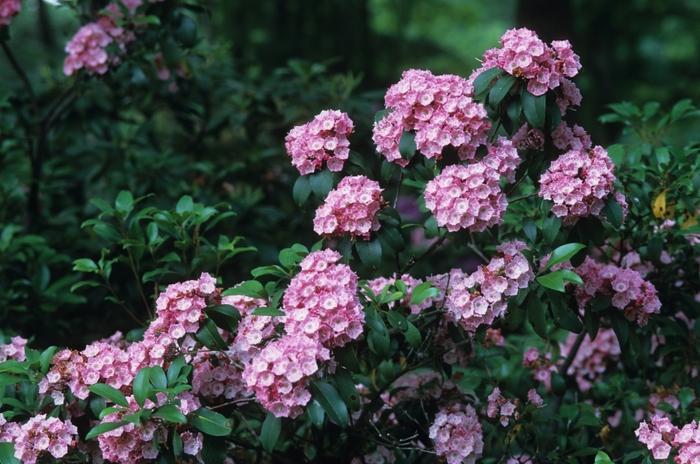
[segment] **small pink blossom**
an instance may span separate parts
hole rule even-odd
[[[450,464],[475,464],[482,454],[484,446],[482,428],[475,410],[469,405],[454,404],[439,410],[429,430],[429,437],[434,441],[436,454],[442,457]]]
[[[314,222],[314,231],[320,235],[332,236],[336,235],[340,236],[347,235],[353,238],[369,239],[371,232],[379,230],[380,226],[377,214],[382,206],[382,198],[379,183],[364,176],[350,176],[342,179],[336,188],[329,193],[324,202],[316,211]]]

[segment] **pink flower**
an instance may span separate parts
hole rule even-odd
[[[645,326],[650,316],[660,312],[661,304],[654,286],[651,282],[644,280],[638,271],[628,268],[621,268],[611,264],[604,265],[596,262],[587,256],[583,263],[575,270],[583,279],[584,285],[576,288],[576,297],[580,308],[584,308],[591,299],[598,295],[611,296],[613,307],[623,310],[625,315],[630,321],[636,321],[638,325]]]
[[[504,427],[508,426],[512,418],[514,420],[518,420],[519,416],[517,409],[519,404],[519,400],[510,400],[503,396],[499,388],[495,387],[492,392],[488,397],[487,412],[487,417],[494,419],[498,419],[501,425]]]
[[[673,446],[678,448],[678,454],[675,459],[676,464],[694,464],[700,462],[700,423],[694,420],[692,422],[683,426],[675,435],[672,442]]]
[[[458,150],[460,157],[467,158],[471,157],[478,146],[485,143],[490,124],[483,106],[470,98],[468,82],[456,75],[433,75],[430,71],[412,69],[404,72],[400,81],[389,88],[385,96],[385,106],[391,112],[373,126],[373,139],[379,152],[389,161],[406,167],[408,160],[404,159],[399,152],[399,143],[404,132],[414,132],[416,149],[428,158],[440,158],[445,147],[451,146]]]
[[[314,231],[320,235],[332,236],[336,235],[340,236],[347,235],[353,238],[369,239],[372,231],[377,231],[380,227],[377,215],[382,206],[381,190],[379,183],[364,176],[350,176],[342,179],[336,188],[329,193],[324,202],[316,211],[314,222]]]
[[[556,372],[556,368],[552,362],[550,352],[542,356],[537,348],[531,347],[523,354],[523,366],[533,370],[533,378],[537,381],[545,385],[548,392],[551,387],[551,378],[552,372]]]
[[[319,341],[322,346],[329,348],[340,347],[360,336],[363,330],[364,313],[357,294],[358,277],[346,264],[337,264],[342,256],[337,252],[329,249],[310,253],[301,261],[301,271],[292,279],[283,297],[283,307],[286,314],[285,330],[287,334],[307,336]]]
[[[352,121],[346,113],[336,110],[324,110],[307,123],[293,128],[286,136],[285,145],[288,154],[292,159],[292,163],[298,170],[301,175],[310,174],[323,168],[324,163],[330,171],[338,172],[342,170],[343,166],[349,155],[349,144],[348,137],[353,131],[354,127]]]
[[[544,401],[542,398],[535,389],[529,389],[527,394],[528,402],[534,406],[538,408],[542,407],[544,405]]]
[[[610,364],[615,363],[619,360],[620,353],[620,348],[613,329],[600,329],[595,339],[591,341],[590,335],[586,335],[577,352],[571,365],[568,370],[568,374],[574,376],[581,391],[586,392],[592,387],[593,382],[605,372]],[[561,356],[567,357],[574,344],[577,337],[575,333],[570,333],[567,339],[560,347]]]
[[[83,68],[91,74],[103,74],[107,72],[110,62],[110,58],[106,49],[107,46],[112,43],[113,39],[98,23],[88,23],[80,28],[73,38],[67,44],[65,50],[68,55],[65,59],[64,64],[64,73],[68,76]]]
[[[27,340],[19,336],[11,337],[10,343],[0,345],[0,362],[4,362],[8,360],[24,361],[26,358],[25,352],[25,348],[27,344]]]
[[[651,420],[651,424],[644,422],[641,423],[635,433],[639,441],[647,446],[655,459],[662,460],[668,458],[672,449],[670,443],[678,431],[678,428],[673,425],[668,418],[664,418],[659,416],[654,416]],[[690,464],[693,461],[685,461]]]
[[[0,27],[4,26],[8,26],[13,18],[20,12],[21,8],[21,0],[0,0]]]
[[[561,122],[552,133],[552,141],[555,147],[561,150],[574,150],[581,151],[590,149],[592,145],[591,139],[587,132],[579,125],[568,126],[565,122]]]
[[[464,229],[476,232],[482,231],[501,222],[507,206],[506,195],[502,192],[499,182],[500,177],[499,173],[482,162],[466,165],[449,165],[437,176],[426,185],[424,195],[426,207],[432,212],[439,226],[445,227],[452,232]]]
[[[521,252],[525,247],[524,242],[515,241],[504,243],[497,248],[497,253],[487,265],[482,265],[473,273],[468,275],[460,270],[453,270],[449,277],[449,287],[445,301],[446,318],[458,324],[473,334],[481,324],[491,325],[495,319],[502,317],[506,312],[508,298],[517,295],[519,289],[526,288],[534,276],[526,258]]]
[[[54,458],[59,459],[63,458],[76,443],[77,429],[70,421],[63,421],[55,417],[47,417],[44,413],[31,418],[19,427],[13,429],[14,436],[12,441],[15,447],[15,457],[25,464],[34,464],[43,456],[50,455]]]
[[[530,150],[541,151],[544,147],[544,134],[540,129],[532,128],[525,122],[512,137],[512,142],[517,149],[524,150]]]
[[[467,405],[454,404],[439,410],[432,425],[429,429],[429,436],[435,444],[435,452],[446,460],[448,464],[473,464],[482,456],[484,444],[482,428],[477,416],[476,412],[472,406]]]
[[[580,217],[598,216],[603,208],[607,197],[612,193],[615,179],[614,172],[614,166],[607,153],[602,147],[597,146],[589,150],[570,150],[553,161],[548,169],[541,175],[539,196],[554,203],[552,210],[553,214],[563,218],[564,223],[570,225],[575,223]]]

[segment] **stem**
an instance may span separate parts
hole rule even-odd
[[[422,254],[418,257],[412,259],[401,269],[400,274],[402,274],[406,272],[414,266],[418,262],[434,252],[436,250],[443,244],[447,237],[447,235],[443,235],[441,238],[436,241]]]
[[[0,44],[5,54],[13,69],[23,83],[31,99],[34,100],[35,98],[35,94],[33,88],[29,79],[27,75],[24,71],[4,39]]]
[[[567,372],[569,368],[573,362],[580,347],[586,335],[586,331],[584,329],[577,337],[570,351],[560,369],[559,373],[564,377],[568,376]]]

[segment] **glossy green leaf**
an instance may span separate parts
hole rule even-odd
[[[200,408],[189,415],[189,423],[202,432],[208,435],[217,436],[229,436],[232,430],[231,421],[222,415],[207,408]]]
[[[117,422],[111,422],[101,423],[92,428],[87,434],[85,438],[87,440],[93,439],[102,434],[116,429],[123,426],[127,424],[127,421],[119,421]]]
[[[306,202],[309,197],[311,193],[311,185],[308,176],[299,176],[295,182],[293,188],[293,198],[297,205],[302,205]]]
[[[491,88],[489,93],[488,102],[491,107],[496,108],[505,97],[511,89],[516,82],[516,78],[509,74],[504,74],[499,78]]]
[[[545,268],[545,270],[550,268],[556,265],[570,260],[573,256],[586,247],[586,245],[579,243],[569,243],[558,247],[552,252]]]
[[[349,420],[348,410],[346,405],[335,388],[327,382],[321,381],[317,381],[311,384],[311,389],[314,397],[323,408],[326,413],[331,420],[343,428],[347,427]]]
[[[280,418],[276,417],[272,413],[268,413],[262,425],[260,436],[260,441],[262,446],[266,451],[271,452],[277,443],[281,432],[281,422]]]
[[[521,101],[524,115],[529,124],[533,127],[542,129],[544,128],[546,112],[546,95],[535,96],[526,90],[523,90],[521,97]]]
[[[105,384],[97,383],[99,384],[94,384],[88,387],[89,391],[112,402],[113,403],[124,407],[128,407],[128,402],[125,396],[122,392],[115,388]]]
[[[153,413],[153,417],[159,418],[171,423],[182,424],[187,423],[187,419],[183,413],[174,405],[164,405],[159,408]]]

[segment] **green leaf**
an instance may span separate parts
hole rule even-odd
[[[158,389],[166,389],[168,385],[167,377],[162,367],[158,366],[154,366],[150,368],[149,375],[150,380],[153,386]]]
[[[403,132],[400,140],[399,147],[399,151],[403,159],[409,160],[412,159],[416,152],[415,134],[411,132]]]
[[[285,312],[277,308],[271,307],[263,307],[254,309],[252,314],[258,316],[269,316],[273,317],[280,316],[284,316]]]
[[[565,292],[565,282],[571,282],[580,285],[584,284],[582,280],[574,271],[563,269],[537,277],[537,282],[544,287],[553,290],[560,292]]]
[[[232,288],[225,290],[222,294],[222,296],[226,296],[239,295],[247,296],[251,298],[264,298],[265,294],[263,285],[259,282],[255,280],[249,280],[243,282]]]
[[[110,401],[116,404],[124,407],[128,407],[128,402],[125,396],[122,392],[115,388],[105,384],[98,383],[88,387],[89,391]]]
[[[39,359],[40,365],[40,371],[42,374],[46,374],[50,367],[51,363],[58,348],[55,346],[50,346],[44,350],[41,354]]]
[[[361,409],[360,397],[356,388],[356,383],[350,373],[344,369],[339,369],[334,376],[335,384],[342,398],[350,409],[354,411],[357,411]]]
[[[478,97],[487,91],[491,83],[504,72],[499,68],[495,67],[486,70],[482,72],[475,78],[474,83],[474,95]]]
[[[331,420],[343,428],[347,427],[349,420],[348,410],[346,405],[335,388],[327,382],[322,381],[312,382],[311,389],[314,397],[323,408],[326,413]]]
[[[576,313],[577,309],[571,308],[563,295],[548,293],[552,312],[554,318],[554,322],[556,326],[572,332],[579,333],[582,331],[583,327]]]
[[[525,304],[527,311],[528,319],[534,330],[538,335],[544,339],[548,338],[546,318],[545,314],[547,306],[544,302],[540,301],[536,294],[533,292],[528,295]]]
[[[430,298],[437,298],[440,294],[440,290],[432,286],[432,282],[423,282],[415,287],[412,292],[410,304],[414,305],[418,305],[422,304],[426,300]]]
[[[128,191],[120,191],[116,198],[115,203],[116,210],[126,216],[130,213],[133,208],[134,200],[132,194]]]
[[[183,413],[174,405],[164,405],[156,410],[153,416],[164,420],[168,422],[179,424],[183,424],[187,423],[187,419]]]
[[[333,175],[329,170],[325,170],[320,172],[309,175],[309,181],[311,189],[314,193],[317,198],[324,198],[330,191],[333,187]]]
[[[133,393],[136,400],[139,406],[143,406],[146,399],[150,396],[152,388],[150,382],[149,368],[142,368],[137,374],[133,381],[132,386]]]
[[[535,242],[537,237],[537,228],[535,222],[531,220],[527,220],[523,225],[523,231],[530,242]]]
[[[14,447],[13,443],[9,442],[2,442],[0,445],[0,464],[22,464],[14,455]]]
[[[535,96],[525,89],[523,89],[521,99],[524,115],[529,124],[533,127],[542,129],[544,128],[546,112],[546,94],[539,96]]]
[[[101,423],[92,428],[87,434],[85,438],[87,440],[93,439],[102,434],[103,433],[111,431],[123,426],[127,424],[127,421],[120,421],[116,422],[111,422]]]
[[[359,241],[355,243],[355,248],[361,261],[367,266],[376,267],[381,263],[382,253],[381,243],[377,240],[371,241]]]
[[[603,212],[610,223],[610,224],[616,228],[620,227],[623,221],[623,211],[621,206],[616,200],[612,199],[604,206]]]
[[[420,347],[422,341],[422,337],[420,332],[415,325],[407,321],[407,327],[404,332],[404,336],[408,344],[414,349]]]
[[[498,79],[489,92],[488,103],[492,108],[496,108],[505,97],[511,89],[516,82],[516,78],[509,74],[504,74]]]
[[[321,428],[323,425],[325,417],[325,413],[323,407],[316,400],[312,400],[307,408],[307,413],[312,422],[317,428]]]
[[[205,308],[206,315],[214,321],[216,325],[224,330],[231,332],[235,332],[237,325],[241,318],[240,312],[234,307],[230,305],[225,305],[215,305]]]
[[[156,222],[153,222],[149,223],[146,229],[146,234],[148,238],[148,243],[151,244],[151,245],[155,243],[158,237],[159,229],[158,231],[158,226]]]
[[[554,216],[550,216],[545,218],[543,222],[543,226],[542,231],[544,240],[548,243],[552,243],[556,238],[559,232],[561,225],[561,220]]]
[[[476,389],[481,383],[484,373],[472,368],[464,368],[457,366],[453,366],[452,379],[462,392],[466,394],[473,394]]]
[[[305,203],[310,195],[311,191],[311,187],[308,176],[299,176],[295,182],[293,188],[293,198],[297,205],[301,206]]]
[[[230,420],[226,418],[222,415],[206,408],[201,408],[191,413],[189,423],[205,434],[213,436],[229,436],[232,430]]]
[[[569,243],[556,248],[551,254],[550,258],[547,263],[545,270],[550,268],[556,265],[567,261],[570,259],[582,249],[586,248],[586,245],[579,243]]]
[[[216,325],[211,319],[207,319],[202,325],[201,329],[196,333],[195,338],[206,347],[213,350],[225,350],[227,346],[218,331]]]
[[[190,213],[194,210],[194,205],[192,197],[188,195],[184,195],[186,196],[182,196],[176,205],[176,209],[175,209],[178,214]]]
[[[175,432],[172,435],[172,447],[174,456],[178,457],[182,455],[183,451],[183,443],[179,433]]]
[[[562,118],[561,112],[555,98],[548,98],[546,106],[546,120],[547,126],[550,132],[552,132],[560,125]]]
[[[78,272],[93,273],[98,272],[98,267],[96,263],[91,259],[84,258],[73,261],[73,270]]]
[[[270,453],[274,449],[280,435],[281,429],[281,420],[271,413],[268,413],[262,425],[261,433],[259,438],[263,448]]]
[[[629,339],[629,334],[630,330],[628,321],[624,316],[619,310],[615,310],[610,312],[609,316],[612,327],[616,335],[621,348],[622,348],[623,352],[626,348],[627,343]]]
[[[186,362],[183,355],[180,355],[173,360],[168,368],[166,375],[167,381],[168,386],[173,386],[177,381],[180,375],[180,373],[186,364]]]
[[[602,451],[598,451],[598,452],[595,457],[594,464],[615,464],[612,460],[606,453]]]

